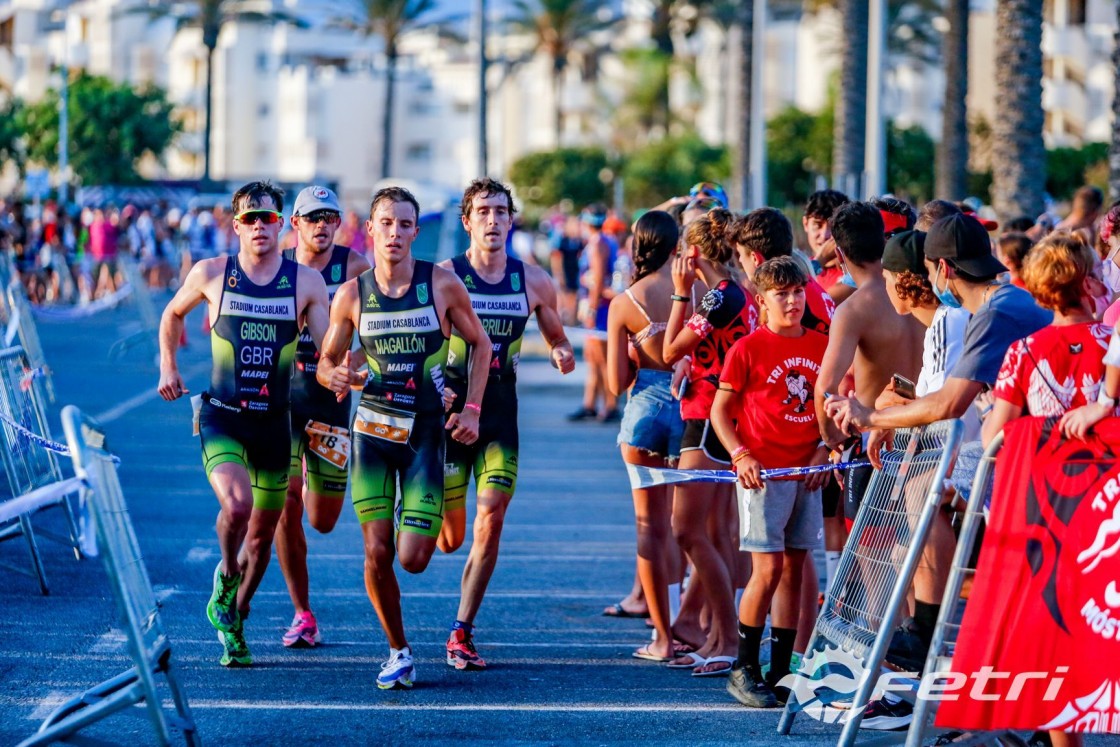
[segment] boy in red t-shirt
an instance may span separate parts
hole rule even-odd
[[[822,544],[823,528],[820,488],[830,473],[824,472],[798,479],[762,480],[761,469],[822,465],[828,462],[828,449],[820,441],[812,395],[829,338],[802,327],[808,278],[800,264],[791,257],[778,257],[761,264],[754,277],[759,303],[764,309],[765,324],[735,343],[725,360],[711,414],[712,423],[739,474],[740,549],[751,553],[752,573],[739,608],[739,652],[726,688],[742,704],[753,707],[775,707],[780,703],[773,687],[789,670],[798,621],[800,585],[806,552]],[[771,614],[771,670],[764,680],[759,663],[759,649],[768,610]]]

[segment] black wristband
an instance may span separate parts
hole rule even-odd
[[[687,296],[677,294],[673,294],[670,299],[674,302],[689,302],[692,300]]]

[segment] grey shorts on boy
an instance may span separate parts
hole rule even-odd
[[[808,491],[804,480],[765,480],[763,490],[746,490],[740,484],[736,484],[740,519],[740,550],[751,552],[780,552],[789,549],[813,550],[823,543],[823,513],[820,489]]]

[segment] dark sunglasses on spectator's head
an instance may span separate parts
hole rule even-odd
[[[327,209],[318,210],[299,216],[301,220],[314,224],[321,223],[332,224],[340,222],[342,216],[338,212]]]
[[[248,225],[254,224],[259,220],[265,224],[269,225],[279,223],[282,219],[282,214],[278,211],[263,209],[249,209],[235,215],[235,220],[240,223]]]

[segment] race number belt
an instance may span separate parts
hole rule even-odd
[[[340,469],[345,469],[350,456],[351,443],[348,429],[338,426],[333,426],[310,419],[304,428],[309,438],[308,448],[314,453],[330,462]]]
[[[353,425],[355,432],[396,443],[408,443],[411,432],[414,426],[415,415],[402,412],[390,413],[373,410],[361,404],[357,410]]]

